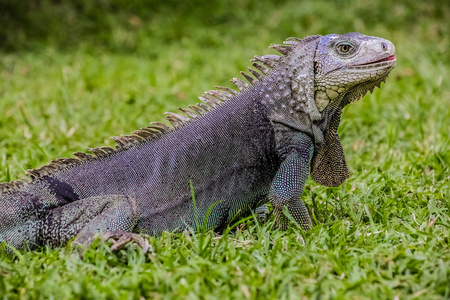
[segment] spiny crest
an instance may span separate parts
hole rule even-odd
[[[253,68],[248,67],[247,70],[251,75],[245,72],[240,72],[249,83],[237,78],[230,79],[237,88],[239,92],[229,88],[220,86],[215,86],[216,90],[211,90],[206,92],[198,98],[202,101],[194,105],[190,105],[186,108],[177,108],[183,114],[167,112],[165,118],[171,123],[172,127],[162,123],[155,122],[151,122],[149,126],[134,131],[129,135],[122,135],[118,137],[111,137],[116,143],[115,148],[105,147],[88,148],[87,150],[92,153],[76,152],[74,154],[75,158],[64,158],[53,160],[48,164],[37,169],[28,170],[26,173],[27,178],[20,179],[12,182],[0,183],[0,193],[8,193],[16,191],[29,182],[36,180],[42,177],[51,175],[59,171],[66,169],[100,158],[108,157],[124,150],[132,148],[149,141],[154,140],[176,129],[205,114],[219,106],[224,102],[229,100],[264,78],[270,71],[278,65],[282,57],[278,55],[266,55],[262,56],[256,56],[251,60]],[[301,39],[295,38],[288,38],[283,45],[271,44],[269,48],[274,49],[279,52],[284,56],[289,54],[293,48]]]

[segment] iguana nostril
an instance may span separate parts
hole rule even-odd
[[[388,49],[388,47],[386,43],[384,42],[382,42],[381,45],[383,51],[387,51]]]

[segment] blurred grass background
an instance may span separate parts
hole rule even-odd
[[[216,85],[232,86],[228,80],[250,65],[249,59],[256,55],[274,53],[266,48],[271,43],[280,43],[288,37],[356,31],[392,40],[397,49],[397,66],[381,89],[346,108],[340,132],[352,177],[339,188],[325,188],[309,180],[304,197],[320,224],[305,236],[295,228],[285,232],[271,231],[271,223],[260,227],[252,221],[231,237],[208,236],[213,243],[203,251],[196,246],[196,237],[173,234],[151,239],[156,250],[149,257],[128,248],[121,258],[100,247],[80,258],[58,249],[16,254],[12,259],[2,255],[0,263],[0,294],[12,298],[174,298],[230,297],[255,299],[266,296],[270,298],[375,299],[442,299],[450,296],[449,143],[450,94],[450,3],[446,0],[416,1],[358,0],[320,1],[143,1],[131,0],[29,1],[0,0],[0,182],[20,178],[26,169],[41,166],[56,157],[66,157],[89,146],[112,145],[109,136],[128,133],[153,121],[164,121],[162,113],[197,102],[197,96]]]

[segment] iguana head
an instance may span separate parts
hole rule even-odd
[[[359,33],[348,33],[341,35],[331,34],[321,38],[316,51],[314,62],[315,82],[314,81],[315,99],[318,110],[323,111],[333,100],[340,99],[345,95],[347,101],[353,101],[362,97],[368,90],[373,91],[374,87],[379,86],[386,78],[395,65],[396,61],[395,54],[395,47],[390,41],[378,37],[366,36]]]

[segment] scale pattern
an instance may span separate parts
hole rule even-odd
[[[75,243],[88,245],[96,234],[104,232],[121,240],[130,240],[132,231],[158,235],[165,230],[182,230],[196,227],[197,221],[210,229],[220,230],[235,219],[254,211],[265,212],[267,208],[263,205],[270,200],[279,226],[284,229],[289,225],[284,214],[285,209],[306,231],[312,227],[312,222],[302,198],[303,189],[309,174],[318,182],[330,186],[340,185],[348,176],[348,170],[337,131],[343,107],[361,97],[385,80],[395,64],[395,45],[381,38],[364,36],[357,32],[342,35],[312,36],[304,39],[290,38],[282,45],[270,45],[283,55],[254,56],[252,68],[247,68],[250,74],[242,72],[248,83],[236,78],[231,79],[239,91],[222,87],[206,92],[200,97],[201,103],[178,109],[182,113],[167,113],[166,118],[172,126],[155,122],[128,135],[113,137],[117,148],[101,147],[89,149],[92,154],[77,152],[74,158],[58,159],[36,170],[28,170],[26,179],[0,184],[0,241],[17,248],[29,247],[33,249],[43,245],[59,246],[76,236]],[[120,248],[120,241],[114,247]]]

